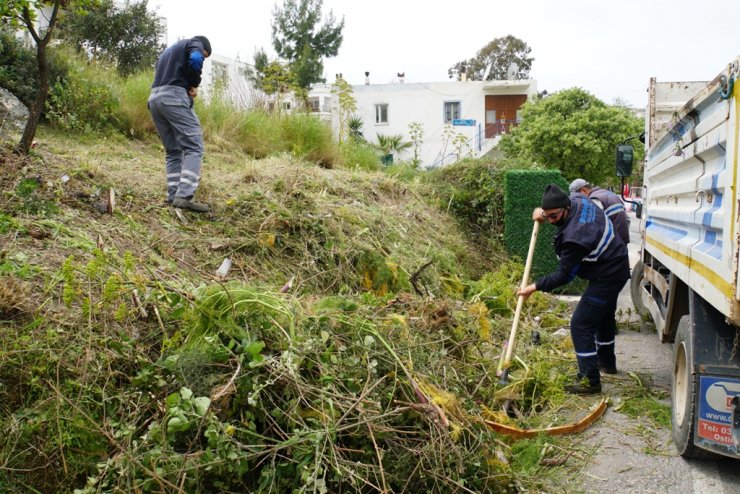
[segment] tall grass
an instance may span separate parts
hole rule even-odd
[[[340,147],[341,155],[341,162],[342,166],[350,169],[368,171],[378,171],[380,168],[380,161],[377,150],[365,141],[350,139],[341,143]]]
[[[209,144],[225,149],[229,149],[235,147],[241,147],[238,138],[238,133],[239,123],[243,116],[243,112],[236,109],[230,102],[219,95],[216,94],[208,100],[201,97],[196,98],[195,106],[195,110],[200,119],[203,130],[204,138]]]
[[[281,118],[282,137],[287,146],[287,151],[296,156],[317,163],[326,168],[333,168],[338,161],[339,155],[339,149],[334,140],[330,126],[307,113],[298,113],[285,116]]]
[[[308,113],[298,111],[288,115],[267,113],[263,108],[245,109],[236,108],[228,99],[216,95],[208,100],[196,98],[195,110],[201,122],[206,144],[224,150],[240,150],[259,159],[275,154],[287,152],[298,158],[316,163],[325,168],[343,167],[370,171],[379,170],[378,152],[364,142],[352,140],[338,145],[333,135],[331,126]],[[127,77],[121,77],[113,68],[91,63],[70,50],[62,49],[58,52],[68,69],[67,78],[53,87],[50,97],[50,121],[64,131],[80,133],[119,131],[130,138],[143,139],[157,134],[147,107],[153,73],[149,70]]]
[[[259,109],[255,109],[244,113],[241,117],[238,127],[238,135],[239,143],[247,153],[259,159],[284,150],[284,144],[281,132],[279,119],[263,110]]]
[[[157,133],[147,107],[147,102],[154,74],[150,71],[144,71],[127,78],[118,77],[114,85],[114,93],[119,101],[118,118],[118,129],[128,136],[140,139]]]

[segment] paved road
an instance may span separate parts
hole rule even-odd
[[[588,443],[598,446],[597,451],[585,469],[581,488],[584,493],[649,494],[656,493],[687,494],[740,494],[740,461],[734,460],[705,461],[685,460],[676,454],[671,438],[671,430],[645,428],[645,423],[614,411],[614,407],[610,407],[600,422],[585,433]],[[652,374],[654,385],[670,391],[672,364],[672,345],[660,343],[653,327],[646,324],[638,331],[622,330],[617,337],[616,349],[619,374],[604,378],[605,393],[611,396],[616,405],[619,401],[619,379],[630,379],[627,373],[631,371]],[[632,266],[639,258],[639,238],[638,221],[632,216],[631,229],[630,259]],[[620,296],[619,306],[625,310],[632,307],[628,285]],[[636,330],[640,325],[639,320],[634,318]],[[645,451],[656,451],[652,455]]]

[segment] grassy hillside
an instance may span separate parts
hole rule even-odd
[[[215,206],[212,214],[201,216],[175,211],[164,203],[163,152],[157,140],[69,136],[42,127],[33,156],[24,159],[2,151],[0,182],[0,428],[7,436],[0,448],[0,492],[508,492],[540,489],[569,472],[540,465],[541,458],[568,444],[544,437],[515,443],[487,429],[483,417],[535,426],[569,419],[568,410],[585,410],[589,401],[564,396],[560,386],[574,365],[567,346],[543,333],[544,346],[531,347],[528,336],[533,328],[555,328],[564,324],[564,308],[539,293],[531,298],[521,325],[517,354],[528,356],[513,367],[510,385],[501,387],[495,374],[498,356],[509,330],[522,266],[508,261],[493,243],[464,229],[440,204],[442,186],[421,173],[402,181],[384,173],[325,168],[286,154],[256,160],[228,146],[208,146],[198,198]],[[511,397],[523,415],[515,420],[494,411]],[[225,277],[216,272],[227,257],[234,264]],[[116,196],[112,212],[106,210],[111,188]]]

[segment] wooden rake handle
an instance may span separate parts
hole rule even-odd
[[[499,365],[497,374],[501,376],[510,365],[510,363],[516,338],[519,321],[525,297],[521,295],[518,298],[511,331],[506,347],[502,354]],[[536,244],[540,222],[534,220],[534,224],[531,236],[528,253],[520,289],[523,290],[527,285],[531,269],[532,262]]]

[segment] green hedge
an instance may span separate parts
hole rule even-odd
[[[567,193],[568,189],[568,183],[558,170],[512,170],[507,172],[504,178],[504,246],[509,255],[518,256],[522,262],[526,261],[533,226],[532,213],[533,209],[540,206],[543,192],[548,184],[553,183],[559,186]],[[529,280],[534,280],[557,269],[558,261],[552,246],[552,241],[557,229],[545,221],[540,226]]]

